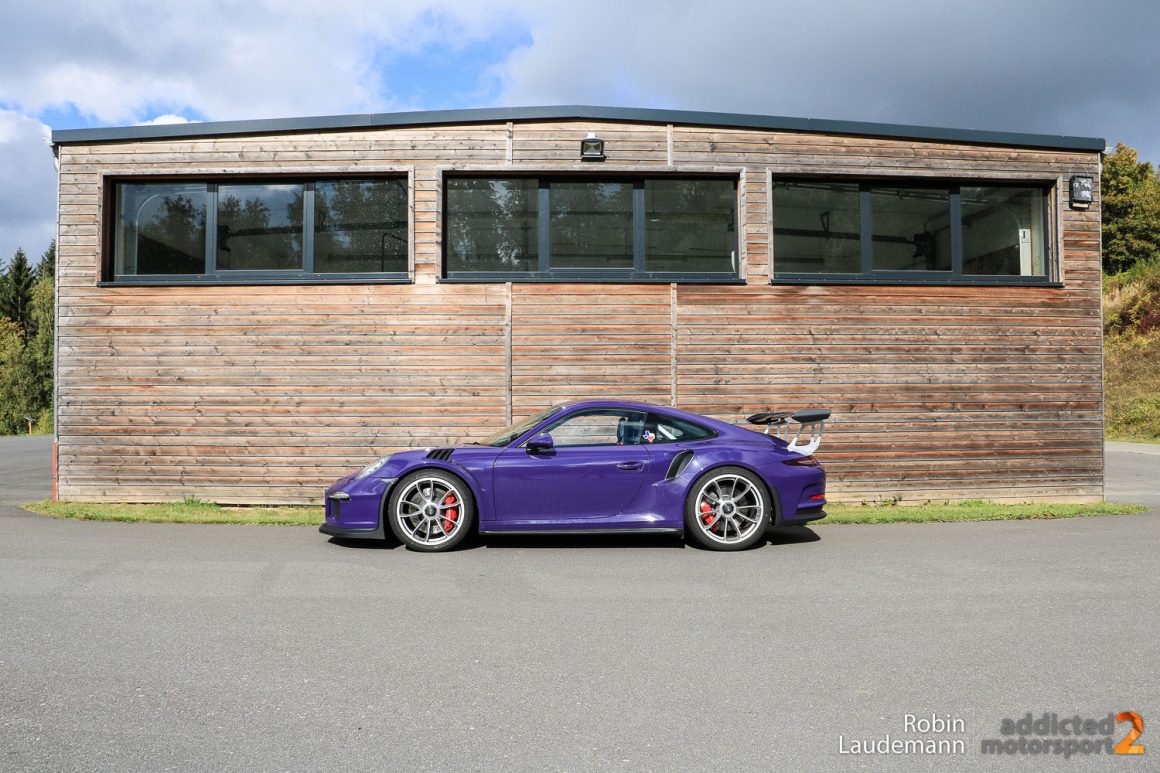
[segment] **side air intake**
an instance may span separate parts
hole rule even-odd
[[[437,448],[439,449],[434,449],[428,452],[425,458],[443,461],[448,461],[456,449],[450,448]]]
[[[667,481],[673,480],[681,474],[693,458],[694,452],[690,450],[686,450],[680,452],[674,457],[666,474],[665,479]]]

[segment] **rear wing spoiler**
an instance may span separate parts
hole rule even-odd
[[[823,433],[824,423],[831,415],[831,411],[824,409],[809,409],[796,412],[784,411],[755,413],[747,418],[748,423],[765,426],[765,434],[772,434],[787,442],[787,450],[807,455],[812,454],[820,445]],[[795,430],[788,424],[791,420],[798,425]]]

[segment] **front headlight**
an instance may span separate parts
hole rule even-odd
[[[380,469],[389,461],[390,457],[388,456],[377,460],[368,465],[358,472],[355,477],[356,480],[360,480],[374,473]]]

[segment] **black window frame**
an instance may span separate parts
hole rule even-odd
[[[104,216],[103,221],[101,286],[164,285],[222,285],[367,284],[403,284],[412,282],[414,254],[411,209],[412,183],[408,172],[390,172],[307,175],[205,175],[109,176],[104,179]],[[314,272],[314,264],[314,186],[319,183],[369,181],[391,180],[404,182],[407,195],[401,221],[406,231],[406,268],[398,271],[364,272]],[[116,274],[116,235],[119,215],[118,186],[134,184],[205,185],[207,195],[205,272],[196,274]],[[219,186],[262,185],[302,185],[304,189],[302,225],[303,269],[218,269],[216,265],[218,247],[216,238],[209,238],[216,230]]]
[[[772,175],[770,179],[770,244],[771,258],[770,284],[805,285],[845,284],[850,285],[934,285],[1029,286],[1062,287],[1059,270],[1058,225],[1056,215],[1057,180],[986,179],[932,179],[901,177],[878,178],[825,176]],[[857,185],[859,197],[860,271],[855,273],[781,272],[777,270],[776,186],[777,182],[794,183],[810,182]],[[989,187],[1036,188],[1043,192],[1043,216],[1044,274],[1033,275],[963,274],[963,252],[961,191],[963,187]],[[897,270],[873,270],[873,222],[870,189],[885,187],[927,189],[948,192],[951,235],[951,271]]]
[[[441,273],[439,281],[448,283],[499,282],[528,283],[543,282],[594,283],[665,283],[744,284],[741,248],[741,183],[738,174],[656,174],[625,172],[611,172],[603,174],[532,171],[472,171],[445,174],[441,188]],[[480,180],[533,179],[538,181],[539,196],[537,210],[538,269],[533,271],[453,271],[448,269],[448,230],[447,181],[453,179],[476,179]],[[646,264],[648,252],[644,186],[650,180],[715,180],[732,182],[734,189],[734,243],[731,272],[711,272],[647,271]],[[632,183],[633,267],[629,269],[552,268],[550,242],[550,187],[553,182]]]

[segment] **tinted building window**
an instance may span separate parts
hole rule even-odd
[[[302,262],[304,187],[300,185],[264,185],[219,185],[217,195],[217,268],[223,270],[302,270]]]
[[[406,214],[408,210],[408,193],[406,181],[401,179],[319,181],[314,187],[313,253],[314,271],[320,273],[406,272],[408,265],[408,232]]]
[[[448,271],[460,272],[530,272],[537,270],[539,258],[538,237],[538,182],[532,178],[485,179],[481,178],[448,178],[446,182],[446,213],[444,235],[444,247]]]
[[[961,188],[962,210],[963,265],[965,273],[1002,276],[1020,276],[1044,274],[1046,269],[1045,216],[1047,210],[1045,193],[1042,189],[1022,187],[963,187]]]
[[[737,240],[736,208],[736,186],[732,180],[712,179],[651,179],[644,182],[645,216],[646,269],[653,272],[734,272]]]
[[[1001,276],[1011,281],[1046,282],[1050,272],[1049,249],[1048,188],[1028,186],[932,184],[890,185],[828,180],[776,180],[772,186],[774,278],[792,281],[814,281],[822,276],[831,281],[918,281],[922,282],[985,281]]]
[[[633,248],[633,187],[631,183],[556,182],[550,186],[551,215],[550,228],[551,266],[559,268],[602,269],[631,269],[634,261]]]
[[[777,272],[856,273],[861,270],[860,197],[858,184],[818,182],[775,182],[773,186],[774,207],[773,216]]]
[[[142,275],[201,274],[205,271],[206,250],[207,185],[164,184],[119,184],[116,212],[117,224],[115,239],[115,272],[119,274]]]
[[[121,182],[112,187],[116,222],[111,269],[114,278],[229,279],[261,279],[284,280],[299,277],[328,277],[352,274],[406,274],[408,261],[408,192],[406,180],[399,178],[321,180],[300,182]]]
[[[737,278],[737,182],[724,178],[647,178],[624,179],[500,177],[452,177],[446,180],[444,223],[445,274],[450,277],[556,279],[579,281],[586,279],[718,280]]]
[[[896,187],[874,187],[869,190],[871,205],[871,220],[873,224],[872,253],[872,265],[874,271],[948,271],[952,269],[949,190]]]

